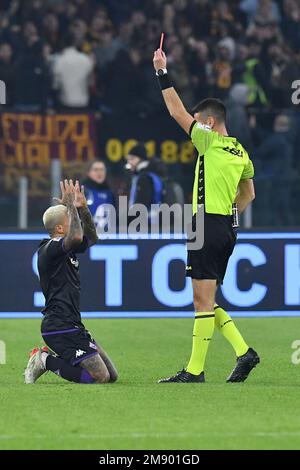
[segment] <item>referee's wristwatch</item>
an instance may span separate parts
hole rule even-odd
[[[156,75],[160,77],[166,74],[167,74],[167,70],[166,68],[164,69],[159,69],[156,71]]]

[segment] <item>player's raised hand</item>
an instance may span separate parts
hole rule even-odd
[[[75,187],[72,180],[69,180],[65,179],[64,181],[60,181],[60,185],[62,196],[61,194],[61,198],[58,198],[54,197],[53,200],[59,204],[62,204],[66,206],[75,202]]]
[[[61,194],[61,198],[53,197],[53,201],[58,202],[56,203],[61,204],[65,205],[64,201],[65,189],[64,182],[62,181],[60,181],[60,185],[62,196]]]
[[[87,203],[86,198],[84,192],[84,186],[80,186],[78,179],[75,184],[75,206],[78,208],[82,208],[87,206]]]
[[[75,205],[75,187],[73,182],[74,181],[65,179],[64,182],[64,187],[65,191],[64,193],[63,200],[66,206]]]
[[[153,63],[154,67],[156,71],[160,69],[166,69],[167,63],[166,55],[165,54],[163,50],[159,49],[158,49],[154,52]]]

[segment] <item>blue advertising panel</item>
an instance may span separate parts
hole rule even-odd
[[[79,255],[82,286],[82,296],[81,307],[84,317],[184,317],[193,315],[191,280],[185,278],[185,266],[186,254],[185,241],[182,236],[172,239],[150,239],[147,235],[142,239],[133,240],[123,236],[101,241],[95,246],[91,247],[86,254]],[[218,290],[218,303],[237,316],[270,316],[299,315],[300,297],[300,233],[291,232],[287,233],[271,232],[250,233],[242,232],[230,261],[224,283]],[[39,286],[36,251],[43,234],[4,234],[0,235],[0,254],[1,258],[0,271],[0,317],[38,317],[45,302]]]

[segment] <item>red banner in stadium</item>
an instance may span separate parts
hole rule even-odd
[[[3,113],[0,117],[0,130],[1,134],[0,151],[1,172],[4,180],[4,191],[10,192],[15,190],[20,176],[25,175],[29,177],[29,196],[41,196],[49,194],[50,182],[50,161],[54,158],[60,158],[63,168],[70,178],[74,178],[82,174],[82,164],[86,161],[94,159],[97,154],[97,148],[96,129],[93,115],[87,114],[63,114],[49,115],[10,113]]]

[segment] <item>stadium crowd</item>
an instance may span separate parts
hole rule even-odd
[[[271,106],[275,108],[290,107],[290,84],[299,77],[300,21],[300,0],[285,0],[276,2],[269,0],[218,1],[200,0],[132,0],[126,3],[115,0],[3,0],[0,7],[1,76],[8,84],[10,103],[15,106],[50,107],[59,104],[76,107],[87,106],[106,108],[107,112],[132,111],[139,113],[156,112],[161,103],[156,89],[153,85],[153,71],[151,61],[161,30],[165,30],[169,66],[175,85],[187,106],[191,106],[198,100],[209,95],[227,98],[234,83],[245,83],[251,91],[246,104],[258,107]],[[81,101],[75,96],[68,99],[63,92],[70,86],[74,86],[73,77],[60,70],[72,59],[82,72],[82,94]],[[58,99],[54,99],[54,90],[58,90]],[[85,62],[80,52],[86,55]]]
[[[297,117],[297,108],[292,102],[292,82],[300,78],[300,0],[218,0],[132,0],[128,2],[115,0],[2,0],[0,6],[0,79],[6,82],[8,93],[8,105],[16,110],[50,112],[63,109],[82,110],[91,109],[103,115],[133,114],[142,118],[154,116],[165,108],[153,74],[152,57],[162,30],[166,33],[165,48],[168,59],[168,68],[177,91],[188,108],[208,95],[225,99],[228,107],[228,128],[251,153],[257,169],[257,177],[272,178],[274,184],[281,188],[275,195],[281,208],[282,220],[276,223],[294,223],[289,215],[293,197],[293,185],[287,185],[283,182],[297,177],[299,166],[296,150],[299,144],[300,121]],[[269,195],[263,200],[273,199],[274,191],[270,184]]]

